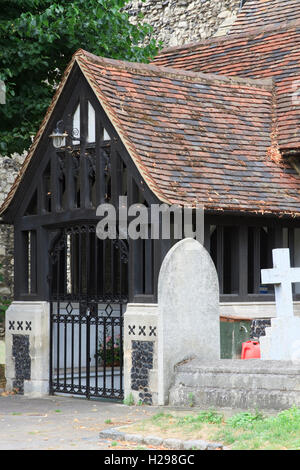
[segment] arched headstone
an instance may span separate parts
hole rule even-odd
[[[160,404],[167,403],[169,389],[173,380],[174,366],[180,362],[197,356],[204,361],[220,359],[219,287],[217,273],[213,262],[209,254],[201,244],[194,239],[188,238],[177,243],[167,254],[164,260],[160,271],[158,285],[158,329],[159,333],[158,350],[158,369],[160,373],[158,380],[158,399]]]

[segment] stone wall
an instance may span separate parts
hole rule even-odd
[[[136,24],[140,13],[144,15],[142,22],[150,24],[153,28],[153,35],[155,39],[163,41],[164,47],[170,47],[195,42],[213,35],[221,35],[225,34],[234,21],[241,2],[238,0],[147,0],[143,2],[140,0],[132,0],[125,8],[132,17],[132,22]]]
[[[0,296],[11,298],[13,294],[13,251],[14,247],[13,238],[13,231],[12,226],[0,224],[0,262],[1,268],[0,272],[4,279],[2,283],[0,283]],[[7,157],[0,157],[0,206],[1,206],[14,181],[25,158],[25,154],[21,156],[15,153],[11,158]]]

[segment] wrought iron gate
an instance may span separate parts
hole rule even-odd
[[[128,250],[126,240],[99,240],[96,235],[96,226],[89,224],[63,228],[57,234],[50,252],[51,267],[50,283],[51,289],[50,372],[50,394],[56,392],[89,397],[123,398],[123,313],[128,300],[127,296],[128,286]]]

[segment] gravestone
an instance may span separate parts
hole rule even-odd
[[[170,387],[174,380],[174,372],[176,364],[197,357],[204,361],[211,361],[220,359],[219,287],[218,278],[214,264],[209,254],[201,244],[193,239],[189,238],[180,241],[168,252],[161,266],[158,283],[158,304],[129,304],[124,318],[124,351],[125,399],[132,395],[136,402],[163,405],[168,404],[168,396]]]
[[[218,278],[214,264],[206,249],[198,242],[190,237],[179,242],[169,251],[164,260],[160,271],[158,285],[158,320],[160,335],[160,340],[158,344],[158,360],[162,374],[159,383],[159,393],[160,401],[167,402],[167,395],[173,379],[173,373],[175,365],[182,361],[195,357],[205,360],[213,360],[220,359],[220,332],[219,309],[219,285]]]
[[[275,289],[276,311],[276,318],[271,319],[271,327],[266,329],[266,336],[260,338],[261,354],[261,359],[266,360],[300,360],[300,318],[294,316],[293,305],[292,284],[300,281],[300,268],[291,268],[290,263],[290,256],[289,249],[274,249],[272,253],[273,255],[273,261],[274,269],[261,270],[262,284],[273,284]]]

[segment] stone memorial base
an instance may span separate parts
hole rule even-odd
[[[261,355],[261,359],[266,360],[300,360],[300,318],[293,316],[285,317],[273,318],[271,321],[271,327],[265,329],[266,335],[260,338]]]
[[[226,360],[203,362],[198,359],[194,359],[188,363],[176,366],[175,381],[169,392],[169,404],[173,406],[188,406],[193,405],[205,408],[215,407],[251,410],[259,409],[264,410],[283,410],[295,405],[300,407],[300,361],[262,361],[258,359],[248,360]]]

